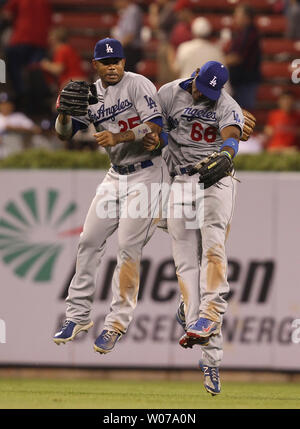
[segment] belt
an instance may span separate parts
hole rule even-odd
[[[179,166],[178,171],[174,171],[170,173],[171,178],[172,177],[176,177],[174,176],[179,175],[188,174],[190,172],[191,168],[192,167],[180,167]]]
[[[128,165],[126,166],[112,165],[112,168],[118,173],[122,175],[125,175],[130,174],[140,169],[140,168],[143,169],[152,166],[153,164],[152,160],[144,160],[146,161],[142,161],[139,163]]]

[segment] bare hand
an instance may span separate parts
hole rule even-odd
[[[106,130],[94,134],[94,136],[98,144],[103,147],[111,147],[116,145],[117,144],[117,140],[112,132]]]
[[[256,119],[251,113],[244,109],[242,109],[242,110],[244,117],[245,123],[244,121],[243,133],[241,139],[243,141],[247,141],[252,133],[256,123]]]
[[[143,144],[145,149],[149,151],[153,151],[156,148],[160,141],[158,134],[154,133],[148,133],[143,139]]]

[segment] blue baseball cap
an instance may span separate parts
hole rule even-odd
[[[106,38],[98,41],[95,46],[94,51],[94,59],[96,60],[100,60],[108,58],[125,58],[123,47],[120,41],[117,40],[112,38]]]
[[[196,78],[196,86],[198,90],[208,98],[215,101],[219,98],[221,94],[221,90],[229,78],[229,74],[227,69],[222,63],[215,61],[209,61],[201,67],[198,75]]]

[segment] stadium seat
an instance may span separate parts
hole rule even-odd
[[[276,101],[282,92],[287,91],[291,92],[296,96],[294,97],[300,98],[300,87],[296,85],[291,84],[289,85],[273,85],[263,84],[259,87],[258,94],[258,100],[263,101]]]
[[[80,55],[84,57],[91,58],[92,53],[93,55],[93,50],[96,43],[99,39],[99,38],[94,36],[82,35],[78,36],[74,35],[69,38],[69,42]]]
[[[286,20],[284,16],[265,15],[256,17],[255,22],[258,27],[260,32],[262,36],[269,35],[281,35],[285,32],[286,28]],[[214,14],[208,13],[206,14],[202,14],[202,16],[206,17],[210,22],[214,30],[218,32],[224,28],[231,28],[233,23],[233,19],[231,14],[226,15],[220,14]]]
[[[145,76],[152,80],[156,78],[157,70],[157,64],[155,60],[141,60],[137,65],[137,72],[144,75]]]
[[[258,16],[256,19],[256,23],[262,34],[278,34],[282,36],[285,33],[286,29],[286,19],[284,15],[274,16],[269,16],[265,15],[267,16]]]
[[[221,11],[228,11],[232,12],[238,3],[242,3],[237,0],[236,1],[230,0],[209,0],[211,1],[203,0],[197,0],[193,2],[194,6],[193,8],[196,12],[200,12],[209,10],[212,11],[212,10],[220,12]],[[251,0],[251,6],[257,11],[262,12],[266,12],[268,13],[273,11],[273,6],[271,0]]]
[[[267,55],[271,55],[283,53],[287,53],[291,55],[295,54],[299,54],[300,50],[300,41],[298,41],[282,38],[263,38],[262,43],[262,47],[263,53]]]
[[[289,62],[280,62],[264,61],[262,64],[262,74],[265,80],[266,79],[274,79],[278,78],[282,79],[284,78],[286,79],[291,78],[292,71],[291,66]]]
[[[109,31],[112,26],[116,25],[117,20],[117,16],[114,14],[107,14],[79,13],[74,12],[70,13],[58,13],[54,14],[53,20],[55,25],[64,27],[71,30],[83,29],[88,30],[94,30],[100,32],[104,30]]]

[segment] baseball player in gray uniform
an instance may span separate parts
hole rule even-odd
[[[100,78],[91,86],[84,82],[70,82],[62,91],[58,98],[57,107],[59,113],[56,123],[56,131],[62,139],[70,138],[76,131],[87,127],[92,123],[96,128],[95,138],[99,145],[106,149],[111,161],[111,166],[103,181],[99,186],[87,214],[78,247],[76,270],[68,291],[66,317],[65,323],[53,339],[58,344],[73,340],[79,332],[88,330],[93,324],[90,317],[91,307],[95,290],[95,281],[96,273],[105,249],[107,239],[118,229],[118,246],[117,263],[112,282],[113,297],[109,314],[106,317],[103,330],[95,341],[94,348],[97,352],[104,353],[110,352],[129,326],[137,300],[139,285],[139,274],[142,249],[153,233],[156,225],[152,215],[154,207],[159,203],[162,178],[162,160],[159,141],[151,151],[145,149],[142,142],[143,137],[151,132],[160,133],[162,125],[161,111],[155,86],[146,78],[141,75],[124,71],[125,61],[123,48],[120,42],[114,39],[106,38],[97,42],[94,52],[93,65]],[[152,192],[142,216],[132,219],[126,210],[139,191],[140,183]],[[153,183],[158,183],[154,191]]]
[[[169,202],[168,231],[172,241],[172,249],[182,300],[176,318],[186,331],[179,341],[184,349],[198,343],[202,349],[201,369],[204,373],[204,384],[207,391],[214,395],[220,393],[219,367],[223,356],[221,325],[223,316],[227,308],[226,296],[229,291],[225,245],[233,214],[236,190],[232,160],[237,152],[244,125],[244,116],[240,107],[235,101],[223,88],[228,79],[228,71],[224,65],[215,61],[209,61],[190,78],[176,80],[161,87],[158,93],[164,121],[164,131],[168,136],[168,145],[164,150],[163,156],[166,161],[172,180]],[[196,227],[188,227],[193,206],[197,215]],[[151,142],[152,134],[145,136],[146,148],[154,147],[155,141]],[[181,216],[175,215],[178,206],[185,206]]]

